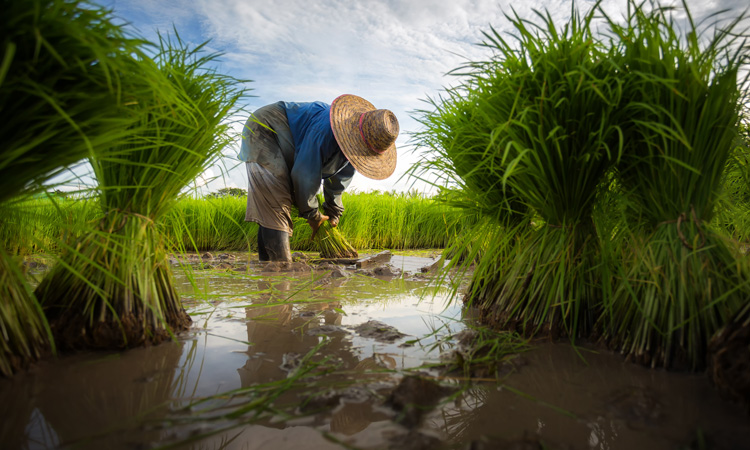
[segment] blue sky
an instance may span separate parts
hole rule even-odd
[[[417,159],[409,140],[409,134],[420,126],[413,117],[415,110],[428,107],[424,99],[437,96],[443,88],[458,81],[446,74],[467,60],[480,60],[489,57],[487,50],[477,46],[491,26],[501,32],[510,32],[510,22],[503,16],[514,7],[521,17],[531,18],[532,8],[548,11],[560,23],[569,16],[571,1],[547,0],[368,0],[99,0],[101,4],[113,9],[115,16],[127,22],[142,36],[154,40],[157,31],[170,32],[174,26],[186,41],[196,44],[208,40],[210,50],[224,53],[218,69],[237,78],[254,80],[247,85],[252,91],[244,106],[250,111],[277,100],[330,102],[341,93],[360,95],[378,107],[392,110],[399,119],[401,131],[397,144],[399,156],[396,172],[387,180],[375,181],[356,174],[349,190],[427,190],[426,185],[401,177]],[[720,9],[728,9],[739,14],[747,7],[747,0],[687,0],[693,14],[698,19]],[[246,187],[244,167],[235,159],[236,149],[227,149],[225,167],[233,167],[222,180],[211,184],[212,190],[223,186]],[[613,17],[621,17],[626,4],[625,0],[605,0],[602,5]],[[578,0],[579,10],[586,11],[594,2],[587,0]],[[221,169],[215,168],[209,172],[217,176]]]

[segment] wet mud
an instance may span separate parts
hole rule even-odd
[[[464,309],[447,288],[435,288],[433,277],[439,262],[434,254],[377,256],[381,259],[373,265],[316,260],[312,254],[297,254],[292,264],[262,263],[244,253],[206,253],[172,258],[179,291],[194,325],[172,342],[114,353],[86,352],[44,360],[26,372],[0,382],[0,439],[2,449],[52,448],[115,449],[175,448],[194,449],[599,449],[669,449],[682,450],[750,448],[750,416],[741,407],[723,398],[704,375],[648,369],[625,361],[619,354],[561,343],[496,341],[474,330],[474,312]]]

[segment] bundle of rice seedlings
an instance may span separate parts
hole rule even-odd
[[[140,41],[127,37],[122,28],[113,23],[109,11],[84,1],[47,0],[3,1],[0,19],[0,43],[3,53],[0,64],[0,193],[0,215],[14,201],[42,190],[42,185],[70,165],[123,136],[131,118],[119,115],[119,81],[116,74],[122,62],[139,52]],[[0,374],[9,375],[54,348],[49,328],[38,303],[24,277],[18,261],[0,248],[0,335]]]
[[[507,93],[488,84],[483,62],[460,67],[450,73],[455,76],[466,77],[457,87],[449,88],[440,97],[426,99],[431,109],[420,109],[416,118],[422,125],[422,130],[414,133],[414,142],[422,151],[419,161],[411,167],[408,173],[411,177],[430,185],[437,190],[436,202],[454,210],[457,218],[452,220],[466,225],[448,238],[442,257],[445,262],[437,279],[441,283],[451,280],[453,296],[459,293],[461,277],[450,277],[451,273],[465,274],[471,272],[471,292],[478,292],[485,283],[488,272],[493,279],[496,269],[506,261],[507,252],[512,246],[516,232],[529,226],[529,211],[512,187],[503,181],[510,161],[504,158],[503,150],[506,143],[502,131],[512,112],[506,103],[494,101],[497,97]]]
[[[550,16],[538,13],[541,23],[508,16],[516,30],[519,42],[512,46],[493,29],[484,45],[495,53],[490,61],[472,64],[471,94],[463,104],[471,113],[451,114],[450,119],[479,117],[494,125],[482,153],[470,170],[481,173],[484,185],[497,186],[493,191],[505,201],[491,200],[498,205],[508,204],[510,199],[520,202],[528,212],[524,218],[537,224],[530,230],[522,233],[507,247],[484,254],[478,264],[466,302],[480,308],[484,321],[505,328],[515,328],[530,336],[542,330],[573,336],[590,329],[594,320],[593,303],[598,297],[594,267],[597,263],[598,250],[592,216],[593,207],[603,180],[620,156],[622,141],[615,116],[620,101],[621,89],[607,53],[591,31],[594,9],[582,16],[573,5],[570,21],[558,29]],[[474,186],[466,182],[464,188],[473,198],[481,198],[491,191],[473,193]],[[463,138],[451,152],[459,154],[464,151],[460,143],[471,141]],[[457,156],[456,168],[464,164]],[[468,129],[460,126],[459,133]]]
[[[325,221],[320,227],[314,239],[320,252],[320,257],[326,259],[351,258],[356,258],[359,256],[357,251],[354,248],[347,240],[337,227],[332,227],[328,221]],[[322,195],[318,195],[318,202],[322,205],[324,200]]]
[[[625,81],[628,102],[623,108],[630,120],[625,127],[628,146],[619,169],[621,183],[632,207],[631,224],[632,236],[621,251],[618,284],[607,299],[603,338],[632,359],[651,366],[699,368],[705,366],[706,346],[710,337],[750,300],[750,273],[734,245],[730,245],[723,232],[710,225],[721,190],[725,165],[735,142],[746,82],[738,83],[738,72],[747,63],[748,49],[738,41],[740,16],[708,38],[693,23],[687,5],[682,5],[689,21],[683,33],[670,16],[672,9],[658,8],[648,12],[631,2],[631,11],[624,26],[610,21],[619,49],[621,75]]]
[[[464,70],[473,71],[468,79],[460,87],[447,89],[444,95],[437,99],[427,99],[433,109],[416,111],[422,115],[416,119],[425,127],[414,135],[417,145],[424,149],[419,162],[409,170],[409,175],[438,189],[437,201],[461,209],[464,215],[472,217],[478,223],[480,217],[490,217],[499,225],[516,224],[526,219],[528,209],[518,198],[512,187],[503,182],[508,163],[500,149],[507,143],[502,137],[502,125],[507,121],[511,114],[504,103],[494,101],[495,96],[503,93],[493,91],[493,87],[487,86],[482,62],[457,69],[452,73],[463,76]]]
[[[738,144],[732,153],[726,166],[723,184],[723,191],[718,205],[714,221],[715,225],[723,228],[738,241],[747,242],[750,238],[750,190],[747,186],[750,186],[750,125],[744,124],[741,128],[741,136]]]
[[[142,58],[121,76],[129,81],[124,94],[130,99],[129,113],[137,119],[131,135],[90,159],[98,182],[102,214],[94,230],[69,246],[61,260],[36,289],[59,345],[66,348],[123,348],[158,342],[187,327],[191,321],[182,306],[174,285],[167,257],[165,241],[160,228],[160,219],[170,210],[183,189],[219,157],[231,138],[228,132],[231,125],[225,119],[243,93],[236,79],[215,72],[210,66],[217,54],[202,55],[202,45],[190,50],[177,36],[176,40],[160,38],[160,51],[154,60]]]
[[[332,227],[327,220],[321,226],[316,234],[315,239],[320,251],[320,257],[327,259],[350,258],[357,258],[360,254],[349,243],[340,231],[336,227]]]

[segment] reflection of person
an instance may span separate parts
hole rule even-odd
[[[290,261],[289,237],[292,232],[291,206],[296,206],[300,216],[306,220],[313,230],[313,237],[326,219],[335,228],[344,209],[341,197],[356,171],[371,179],[385,179],[393,173],[396,163],[395,141],[399,131],[398,121],[391,111],[377,108],[360,97],[346,94],[338,97],[330,105],[320,102],[305,103],[279,102],[265,106],[255,111],[245,124],[239,159],[246,162],[248,177],[248,200],[245,220],[259,223],[258,250],[260,260]],[[323,215],[318,211],[319,204],[316,196],[322,181],[324,194]]]
[[[294,366],[296,359],[304,356],[320,342],[319,334],[312,331],[324,325],[341,323],[341,314],[334,309],[341,307],[337,301],[329,303],[312,303],[305,306],[304,311],[308,314],[300,315],[292,303],[284,303],[271,306],[255,306],[246,308],[247,340],[253,344],[247,350],[248,358],[243,367],[237,369],[243,387],[249,387],[259,383],[266,383],[285,378],[290,368],[285,366],[287,357],[292,357],[292,362],[289,366]],[[358,359],[351,351],[350,345],[346,339],[347,334],[343,331],[324,332],[331,340],[326,346],[326,354],[337,357],[349,368],[357,366]]]

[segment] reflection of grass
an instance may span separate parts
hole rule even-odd
[[[562,408],[552,404],[539,399],[524,392],[505,384],[503,388],[511,392],[516,395],[521,397],[532,401],[536,403],[549,408],[559,413],[574,419],[578,419],[578,417],[573,413]]]
[[[503,331],[498,332],[485,327],[468,328],[457,334],[448,336],[442,339],[458,340],[453,344],[454,350],[443,359],[442,366],[447,373],[459,373],[468,378],[500,378],[503,365],[513,369],[513,359],[517,358],[518,354],[527,351],[531,348],[528,339],[522,337],[515,332]],[[445,343],[440,340],[432,346],[445,346]]]

